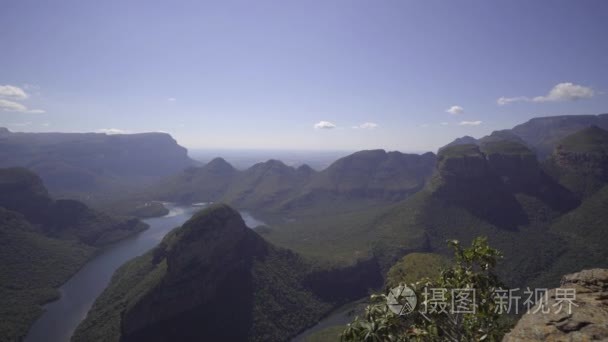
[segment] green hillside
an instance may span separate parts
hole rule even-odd
[[[20,168],[0,169],[0,322],[0,336],[9,340],[18,340],[24,337],[29,327],[42,312],[42,305],[58,297],[59,293],[57,289],[103,246],[122,239],[146,228],[144,224],[135,219],[119,219],[92,210],[80,202],[69,200],[54,200],[48,196],[48,192],[39,177],[30,171]]]
[[[446,239],[457,239],[466,244],[479,236],[487,236],[491,244],[505,253],[505,260],[498,270],[507,283],[518,285],[538,276],[564,252],[563,235],[550,229],[552,223],[564,213],[576,207],[579,203],[570,192],[549,177],[542,169],[530,149],[517,141],[502,141],[498,140],[477,145],[455,145],[442,149],[437,158],[437,165],[433,176],[426,188],[405,200],[389,207],[383,206],[362,208],[337,215],[327,215],[274,225],[262,232],[264,237],[282,246],[295,249],[303,254],[336,263],[352,263],[358,259],[374,258],[384,273],[403,256],[413,252],[431,252],[441,254],[450,254],[445,248]]]
[[[191,168],[173,177],[167,179],[146,194],[160,200],[177,201],[185,203],[219,201],[231,204],[236,207],[259,211],[266,215],[285,213],[303,213],[322,209],[339,201],[339,207],[348,210],[370,201],[385,204],[401,200],[421,189],[432,172],[435,161],[435,155],[431,153],[420,155],[375,150],[371,151],[361,151],[340,159],[321,172],[317,172],[305,165],[295,169],[275,160],[259,163],[246,170],[238,171],[221,159],[215,159],[203,167]]]
[[[587,197],[591,195],[605,184],[608,184],[608,132],[598,127],[592,126],[566,137],[560,141],[550,158],[545,163],[545,169],[556,179],[562,184],[582,198]]]
[[[78,328],[72,341],[102,340],[107,341],[161,341],[166,340],[197,341],[203,339],[220,340],[283,341],[316,322],[333,307],[340,303],[340,299],[331,300],[332,292],[339,294],[344,288],[342,282],[347,273],[337,271],[336,282],[332,285],[333,276],[327,273],[319,274],[295,253],[270,245],[246,226],[237,212],[225,205],[215,205],[198,213],[181,227],[167,236],[157,248],[121,267],[114,276],[110,285],[98,299],[86,319]],[[348,293],[357,288],[365,289],[365,282],[349,283]],[[346,296],[343,300],[358,298]]]
[[[561,237],[562,244],[561,248],[563,252],[555,262],[533,282],[538,285],[549,284],[557,284],[563,274],[571,273],[585,268],[604,267],[608,266],[608,250],[604,244],[608,236],[608,193],[608,186],[604,186],[585,200],[579,207],[557,219],[550,227],[550,232]]]

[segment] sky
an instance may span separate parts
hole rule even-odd
[[[180,144],[189,148],[331,150],[379,149],[429,152],[463,135],[478,137],[528,121],[532,117],[571,114],[598,114],[608,112],[608,1],[599,0],[395,1],[348,0],[212,1],[93,1],[85,0],[63,1],[0,0],[0,125],[13,131],[104,132],[108,133],[169,132]]]

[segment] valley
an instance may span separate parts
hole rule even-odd
[[[426,277],[420,270],[441,268],[451,257],[444,241],[455,239],[467,244],[482,235],[505,255],[497,267],[497,274],[508,286],[554,286],[564,274],[584,268],[605,266],[608,255],[603,245],[606,223],[604,219],[608,184],[608,131],[592,124],[572,133],[563,125],[579,125],[576,115],[559,120],[560,134],[551,130],[552,117],[542,127],[551,138],[538,143],[516,133],[526,127],[495,132],[480,139],[458,139],[435,153],[409,154],[379,150],[362,151],[343,157],[319,172],[304,165],[295,168],[273,159],[240,171],[219,157],[202,166],[190,166],[127,195],[113,196],[106,209],[139,203],[142,220],[130,217],[114,228],[107,217],[74,200],[52,200],[39,177],[24,169],[2,169],[0,203],[5,209],[4,229],[17,239],[44,246],[61,262],[64,274],[49,286],[58,288],[61,297],[46,295],[30,306],[38,312],[24,341],[68,341],[74,331],[73,341],[123,341],[184,339],[188,336],[214,336],[219,339],[287,340],[324,321],[303,336],[323,336],[335,332],[349,315],[333,310],[392,284]],[[229,299],[249,303],[230,330],[220,324],[196,326],[191,320],[221,319],[231,315],[227,290],[245,296]],[[554,150],[543,158],[536,152],[550,144]],[[38,289],[20,285],[25,296]]]

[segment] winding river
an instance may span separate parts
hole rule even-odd
[[[178,206],[170,204],[164,204],[171,211],[166,216],[142,220],[150,226],[147,230],[127,239],[121,241],[107,248],[90,261],[60,288],[61,297],[57,300],[46,305],[44,313],[31,327],[25,339],[26,342],[67,342],[78,325],[85,317],[95,300],[108,285],[115,270],[127,261],[146,252],[156,246],[168,232],[181,225],[203,206]],[[255,219],[248,212],[241,212],[242,216],[248,227],[253,228],[264,223]]]

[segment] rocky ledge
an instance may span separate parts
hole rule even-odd
[[[513,330],[504,337],[503,342],[530,341],[608,341],[608,269],[591,269],[563,276],[560,288],[576,289],[576,297],[570,315],[566,309],[557,314],[555,309],[546,315],[540,312],[535,313],[536,307],[522,317]],[[548,291],[548,307],[552,308],[556,302],[556,288]]]

